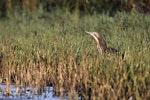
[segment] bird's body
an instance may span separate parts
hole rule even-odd
[[[89,34],[96,40],[98,51],[100,55],[104,55],[108,53],[114,53],[119,52],[115,49],[110,47],[108,49],[107,44],[106,42],[101,35],[96,32],[87,32],[87,31],[85,32]]]

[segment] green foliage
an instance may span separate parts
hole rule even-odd
[[[112,15],[116,13],[118,11],[126,11],[128,12],[134,9],[134,10],[138,11],[142,13],[149,13],[150,11],[150,1],[148,0],[68,0],[70,1],[66,0],[1,0],[0,9],[0,18],[3,17],[12,17],[16,11],[16,10],[20,12],[24,11],[28,12],[32,14],[35,14],[37,11],[37,9],[41,9],[47,12],[55,11],[55,10],[59,8],[60,9],[67,9],[71,12],[75,11],[79,11],[82,14],[86,13],[90,14],[97,13],[104,13],[102,12],[108,13]]]
[[[130,13],[120,12],[116,13],[113,17],[103,14],[98,14],[83,16],[73,13],[67,11],[63,13],[58,10],[51,13],[42,15],[28,16],[25,14],[15,14],[13,19],[10,20],[0,21],[0,78],[5,82],[14,83],[19,86],[20,84],[29,85],[37,88],[45,86],[51,83],[55,89],[56,95],[61,95],[62,97],[65,92],[63,90],[69,91],[68,95],[71,100],[73,96],[75,91],[80,94],[86,99],[88,99],[90,94],[92,99],[129,99],[131,96],[136,99],[146,99],[150,94],[150,80],[149,82],[150,74],[150,65],[149,61],[150,49],[150,15],[143,15],[139,13],[134,11]],[[85,33],[85,29],[87,31],[95,31],[100,33],[106,40],[109,46],[114,47],[122,53],[126,53],[124,59],[121,59],[121,55],[117,56],[115,55],[111,55],[111,60],[98,55],[96,44],[92,37]]]

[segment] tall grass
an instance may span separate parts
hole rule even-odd
[[[0,21],[0,80],[7,84],[7,90],[8,95],[11,94],[10,89],[10,84],[16,84],[17,87],[26,87],[39,88],[39,89],[48,85],[52,85],[55,90],[55,95],[60,96],[67,95],[70,100],[78,99],[79,96],[85,99],[90,99],[95,100],[104,99],[108,100],[113,99],[113,100],[120,99],[126,100],[131,97],[137,99],[145,99],[150,97],[150,80],[149,82],[150,74],[150,64],[149,60],[150,50],[150,16],[141,14],[136,12],[126,13],[123,12],[115,14],[115,16],[111,17],[105,14],[98,14],[83,16],[77,16],[76,14],[72,14],[68,12],[63,13],[59,11],[57,11],[50,14],[45,14],[44,17],[30,16],[15,14],[14,18],[10,20]],[[103,35],[107,42],[108,46],[112,46],[121,51],[121,53],[125,53],[124,59],[121,59],[121,55],[117,56],[115,55],[111,55],[111,60],[98,55],[96,44],[92,37],[91,37],[84,32],[85,30],[90,31],[94,31],[98,32]]]

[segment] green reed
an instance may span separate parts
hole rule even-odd
[[[78,95],[85,99],[89,99],[90,98],[94,100],[101,99],[128,99],[132,97],[136,99],[147,99],[150,95],[150,83],[149,79],[150,77],[149,73],[150,69],[149,57],[150,53],[150,29],[149,27],[150,19],[149,15],[143,15],[139,13],[135,12],[127,13],[122,12],[120,13],[116,13],[113,17],[103,14],[98,14],[83,16],[76,16],[68,12],[62,13],[58,11],[48,14],[44,14],[45,18],[41,18],[37,16],[29,16],[16,14],[13,19],[10,20],[0,21],[0,80],[7,84],[7,94],[11,93],[9,88],[11,84],[16,84],[17,88],[22,86],[25,87],[31,86],[34,90],[34,88],[41,88],[48,85],[52,85],[54,88],[55,95],[60,96],[67,95],[71,99],[78,99]],[[96,44],[92,37],[85,33],[84,30],[90,31],[94,31],[98,32],[103,35],[107,42],[109,46],[114,47],[119,50],[120,50],[120,55],[110,55],[111,59],[106,58],[98,55]],[[121,56],[121,53],[126,53],[123,60]]]

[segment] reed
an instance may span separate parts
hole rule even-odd
[[[150,15],[143,15],[137,12],[125,13],[124,12],[118,13],[113,17],[108,17],[110,16],[104,14],[100,15],[98,14],[79,17],[72,14],[68,12],[63,13],[56,11],[49,15],[48,13],[45,18],[29,17],[22,15],[15,15],[14,19],[2,21],[0,21],[0,81],[6,83],[7,87],[7,92],[8,96],[11,95],[10,88],[10,84],[15,84],[18,88],[23,87],[30,87],[34,89],[37,88],[39,89],[39,96],[42,91],[42,88],[51,84],[54,88],[55,95],[63,97],[67,95],[70,100],[78,99],[80,96],[83,99],[99,100],[108,99],[123,99],[127,100],[131,97],[137,99],[147,99],[150,95],[150,80],[149,82],[150,74],[149,75],[150,67],[149,59],[150,51],[150,34],[149,21]],[[108,43],[108,46],[113,46],[118,49],[122,52],[125,52],[125,56],[124,59],[121,59],[121,55],[117,56],[112,54],[112,59],[107,59],[101,56],[96,55],[98,54],[95,42],[91,37],[84,32],[84,30],[92,31],[96,31],[102,34]],[[17,90],[16,90],[18,92],[22,92]]]

